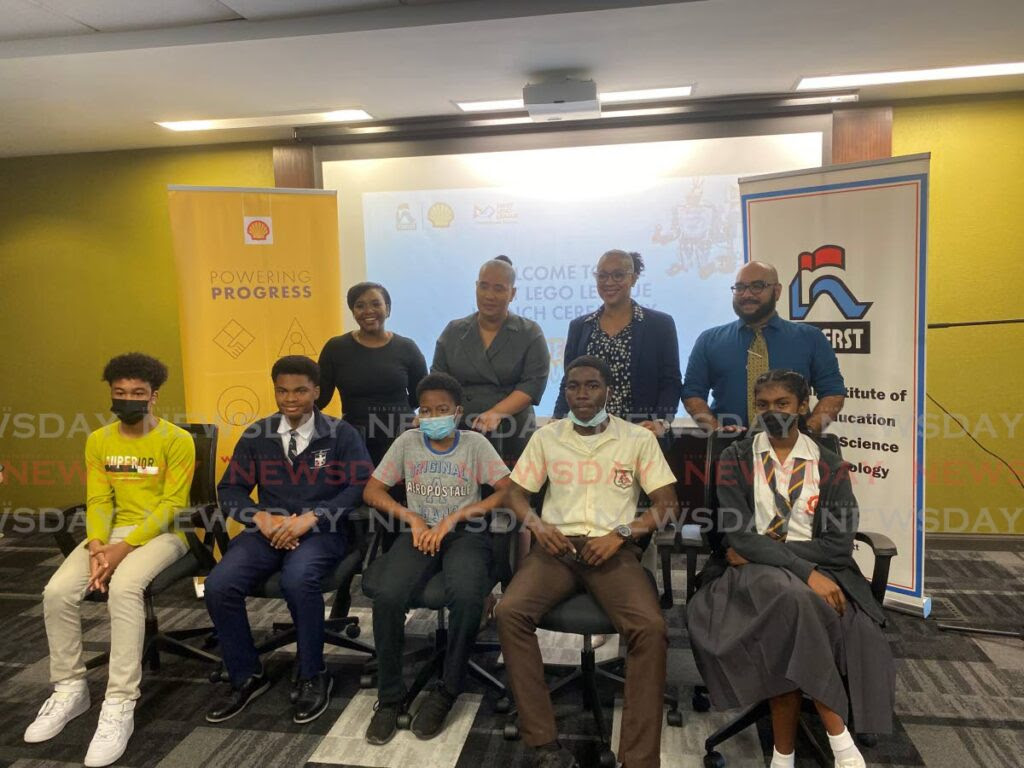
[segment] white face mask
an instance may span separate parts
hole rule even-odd
[[[569,415],[569,419],[574,424],[586,428],[593,428],[604,422],[608,417],[607,410],[603,407],[590,419],[585,421],[580,419],[570,410]]]

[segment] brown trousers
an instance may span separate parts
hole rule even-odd
[[[509,684],[519,708],[519,723],[524,742],[532,747],[555,741],[558,735],[552,705],[545,681],[542,659],[535,631],[543,614],[583,588],[593,595],[626,643],[627,655],[624,698],[618,758],[626,768],[657,768],[660,763],[660,744],[666,671],[667,631],[654,588],[639,561],[640,549],[628,543],[614,556],[597,568],[567,557],[555,558],[536,544],[523,561],[497,607],[498,628]],[[581,548],[585,539],[573,538],[574,546]]]

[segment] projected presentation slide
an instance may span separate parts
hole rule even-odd
[[[821,133],[768,136],[458,155],[324,162],[324,187],[338,189],[343,289],[366,278],[386,285],[394,302],[388,328],[415,340],[430,364],[436,339],[449,320],[475,312],[474,284],[480,264],[501,253],[510,257],[517,272],[516,295],[510,310],[539,323],[546,333],[552,358],[551,379],[537,415],[551,415],[563,371],[563,350],[570,320],[600,308],[593,272],[600,254],[614,248],[640,252],[647,266],[632,292],[638,304],[670,313],[676,319],[682,367],[699,332],[734,318],[729,288],[743,258],[738,176],[820,166]],[[351,330],[355,321],[346,316],[343,329]]]

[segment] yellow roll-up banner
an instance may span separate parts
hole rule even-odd
[[[218,476],[225,467],[234,445],[246,425],[277,411],[269,372],[276,359],[295,353],[316,359],[325,341],[340,332],[340,283],[336,193],[332,191],[222,188],[169,186],[169,206],[176,262],[186,405],[189,420],[219,425]]]

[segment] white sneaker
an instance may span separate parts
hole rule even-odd
[[[44,702],[35,719],[25,730],[24,741],[30,743],[37,743],[47,741],[61,732],[69,721],[86,712],[91,704],[88,689],[84,684],[57,684],[53,694]]]
[[[835,762],[835,768],[866,768],[866,762],[862,755],[858,751],[856,754],[841,760],[837,759]]]
[[[102,704],[98,725],[83,764],[90,768],[98,768],[109,765],[119,759],[125,751],[134,729],[133,711],[136,703],[132,700],[108,699]]]

